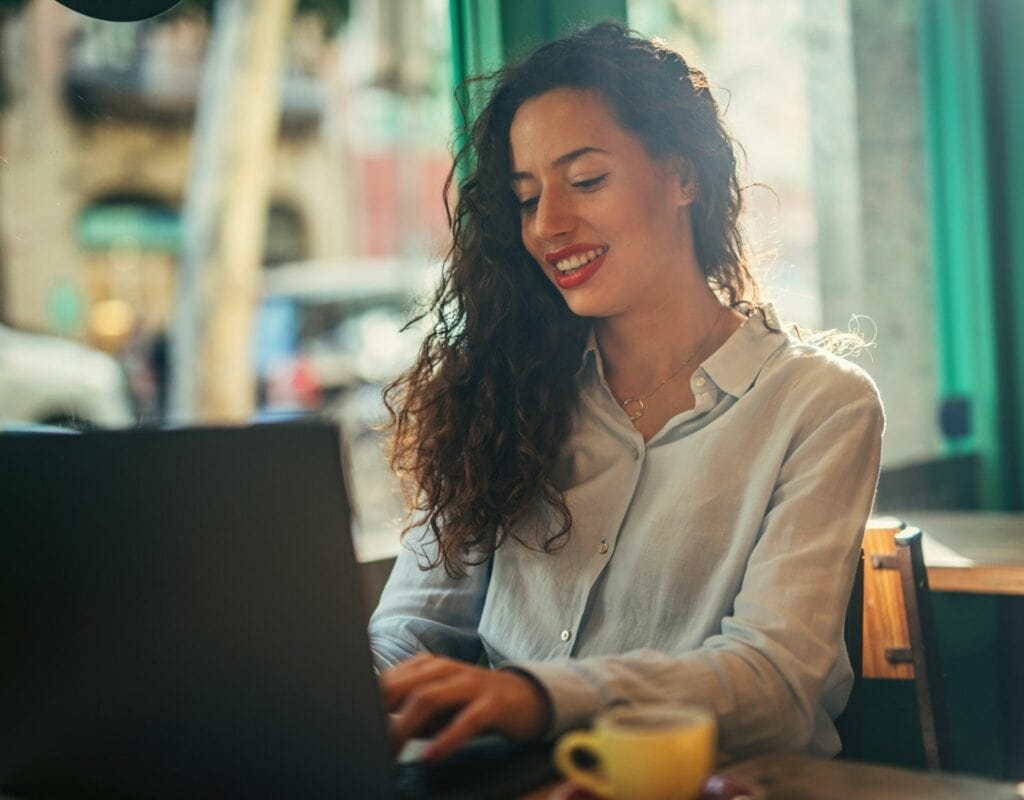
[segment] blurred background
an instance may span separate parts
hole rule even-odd
[[[378,435],[369,428],[381,418],[379,387],[413,359],[419,334],[401,331],[418,296],[429,293],[447,238],[442,196],[452,130],[450,21],[447,1],[273,0],[258,3],[187,0],[159,18],[131,24],[85,18],[50,0],[0,3],[3,42],[0,158],[0,424],[46,423],[79,429],[217,422],[327,414],[344,422],[351,459],[358,463],[357,503],[364,529],[394,528],[401,511],[384,467]]]
[[[423,0],[185,0],[159,18],[136,23],[101,22],[78,15],[52,0],[0,0],[0,429],[48,425],[78,430],[328,416],[341,424],[352,470],[357,546],[364,561],[393,548],[403,508],[382,456],[380,388],[414,358],[423,325],[402,329],[433,285],[448,242],[442,194],[458,126],[453,88],[463,77],[496,67],[578,23],[616,16],[646,34],[661,37],[707,72],[733,133],[745,149],[746,226],[766,292],[784,317],[802,328],[856,330],[873,343],[855,359],[880,386],[888,418],[877,508],[1022,509],[1024,492],[1024,329],[1015,312],[1024,304],[1024,98],[1015,85],[1024,60],[1012,37],[1024,28],[1024,4],[1011,0]],[[980,600],[939,610],[961,631],[946,650],[991,654],[1002,612]],[[977,771],[1001,772],[1001,744],[961,720],[978,745],[966,764]],[[994,720],[998,697],[974,686],[973,706]]]

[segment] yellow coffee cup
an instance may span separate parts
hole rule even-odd
[[[704,782],[716,764],[717,721],[710,710],[695,706],[653,703],[615,707],[598,715],[591,732],[571,732],[561,737],[556,746],[554,756],[556,766],[567,778],[598,795],[619,800],[692,800],[698,797]],[[581,753],[588,755],[597,762],[592,769],[578,766],[573,756]]]

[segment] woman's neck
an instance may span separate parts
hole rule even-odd
[[[636,312],[595,321],[595,331],[601,352],[606,377],[615,376],[617,383],[635,388],[635,392],[641,392],[681,367],[690,355],[694,366],[713,351],[733,332],[741,321],[741,316],[722,312],[722,305],[708,286],[702,285],[701,289],[687,294],[686,303],[668,297],[659,306],[644,313]]]

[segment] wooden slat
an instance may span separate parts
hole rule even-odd
[[[877,569],[872,562],[872,556],[887,555],[895,557],[896,547],[893,537],[900,529],[895,520],[878,521],[883,527],[872,527],[877,523],[873,520],[865,533],[864,542],[865,563],[864,574],[864,629],[863,674],[864,678],[899,679],[913,679],[914,669],[911,663],[891,664],[885,658],[886,648],[909,648],[910,646],[898,569]]]

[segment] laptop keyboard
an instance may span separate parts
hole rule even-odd
[[[550,744],[516,744],[496,736],[484,736],[473,741],[442,762],[434,764],[418,761],[396,764],[396,785],[398,796],[404,800],[486,800],[515,797],[557,780],[557,773],[552,765]]]

